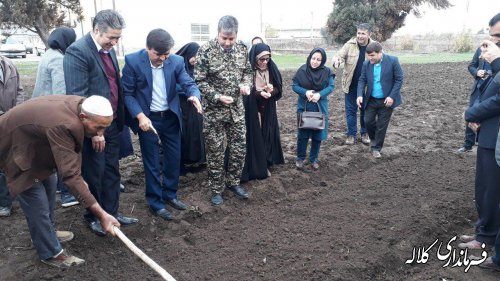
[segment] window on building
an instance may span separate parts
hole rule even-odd
[[[210,39],[209,36],[209,26],[208,24],[204,24],[194,23],[192,24],[191,25],[191,40],[194,41],[198,42],[207,41]]]

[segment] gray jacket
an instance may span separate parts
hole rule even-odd
[[[38,67],[37,75],[32,97],[44,96],[48,95],[61,94],[66,94],[66,89],[64,77],[63,62],[64,55],[58,50],[52,49],[48,49],[41,60]]]
[[[6,112],[16,105],[21,104],[24,100],[24,91],[22,86],[21,86],[19,74],[17,69],[11,60],[0,55],[0,62],[2,67],[3,73],[3,79],[0,79],[0,115]]]

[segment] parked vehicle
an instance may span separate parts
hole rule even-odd
[[[15,39],[11,37],[10,37],[6,39],[5,43],[0,46],[0,55],[2,55],[10,58],[19,57],[26,58],[27,51],[25,45],[21,43]]]

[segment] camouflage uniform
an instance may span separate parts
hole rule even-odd
[[[252,83],[252,74],[251,67],[248,61],[248,54],[246,46],[240,41],[236,42],[231,51],[224,51],[216,39],[208,42],[199,49],[194,72],[195,80],[202,94],[205,120],[204,121],[204,131],[207,157],[208,173],[208,184],[213,193],[221,193],[226,186],[239,185],[246,153],[244,109],[240,88],[241,84],[251,87]],[[234,101],[229,105],[225,105],[219,101],[220,94],[232,97]],[[229,151],[227,172],[224,169],[224,155],[226,144]]]

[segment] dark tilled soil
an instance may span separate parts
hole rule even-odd
[[[475,154],[459,155],[454,152],[462,143],[464,126],[462,118],[472,80],[463,62],[425,65],[404,65],[405,81],[403,89],[404,105],[395,111],[389,128],[382,159],[374,161],[364,145],[343,146],[345,125],[343,96],[338,87],[330,98],[330,137],[323,143],[320,154],[320,171],[314,171],[308,167],[304,172],[296,170],[293,163],[296,144],[295,108],[296,96],[289,88],[293,72],[284,72],[285,94],[279,105],[283,148],[287,164],[272,168],[272,178],[243,184],[251,194],[251,200],[242,201],[227,193],[223,207],[214,207],[209,203],[210,193],[206,186],[206,172],[189,174],[181,179],[179,198],[193,206],[188,212],[173,211],[176,220],[165,222],[149,214],[144,198],[144,177],[140,158],[129,157],[122,162],[123,179],[128,189],[121,197],[121,212],[141,219],[138,225],[121,228],[127,236],[178,280],[474,280],[498,280],[500,274],[473,267],[465,274],[465,267],[444,266],[446,262],[438,260],[434,246],[426,264],[405,264],[412,256],[413,247],[428,247],[437,239],[445,244],[456,235],[472,232],[476,214],[473,202]],[[77,238],[66,245],[66,249],[87,261],[85,265],[67,270],[54,269],[40,263],[33,248],[22,212],[15,201],[13,216],[0,219],[0,280],[161,280],[154,272],[130,252],[118,238],[96,236],[88,230],[82,218],[83,211],[80,206],[56,210],[58,229],[72,230]]]

